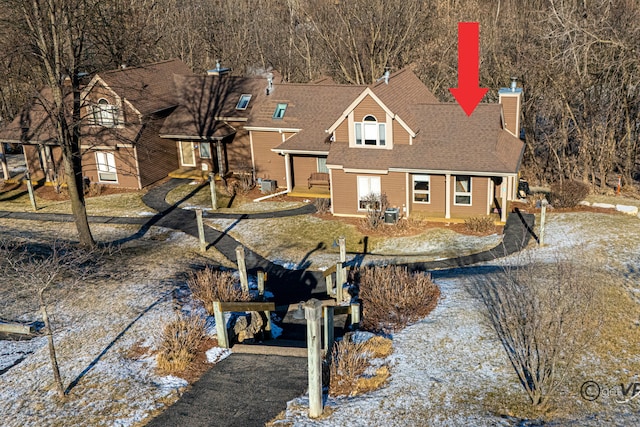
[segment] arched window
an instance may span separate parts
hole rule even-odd
[[[93,111],[93,119],[94,123],[103,126],[107,127],[111,127],[115,126],[119,124],[118,119],[118,111],[117,106],[110,104],[106,99],[102,98],[98,100],[98,104],[94,106]]]
[[[362,122],[355,123],[356,145],[385,146],[386,142],[386,127],[384,123],[379,123],[373,115],[366,115]]]

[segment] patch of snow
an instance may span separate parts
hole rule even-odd
[[[615,205],[607,203],[595,202],[592,205],[592,207],[610,209],[615,209]]]
[[[231,354],[231,350],[224,348],[214,347],[206,351],[207,361],[213,364],[217,363],[226,358]]]
[[[28,340],[18,341],[4,340],[0,340],[0,372],[11,367],[23,360],[28,356],[36,351],[40,348],[46,345],[46,337],[39,337]]]
[[[144,212],[139,212],[138,215],[142,217],[152,217],[156,215],[156,213],[154,212],[146,211],[142,211]]]
[[[152,383],[161,388],[170,389],[177,389],[182,388],[188,386],[188,382],[181,378],[174,376],[170,375],[168,376],[160,377],[154,380]]]
[[[619,205],[616,205],[616,210],[623,213],[631,215],[638,215],[639,211],[638,207],[634,206],[624,205],[617,204]]]

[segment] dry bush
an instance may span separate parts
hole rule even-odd
[[[384,225],[384,212],[390,206],[386,194],[371,194],[365,197],[364,201],[367,207],[366,215],[363,221],[363,228],[366,230],[377,230],[380,226]]]
[[[214,313],[213,302],[217,301],[226,302],[243,302],[252,300],[250,293],[242,290],[237,280],[230,271],[225,271],[215,270],[208,266],[203,270],[189,273],[187,283],[191,291],[194,298],[202,302],[210,315]]]
[[[368,330],[390,332],[399,330],[409,324],[427,316],[435,307],[440,294],[439,287],[432,282],[430,274],[409,272],[406,267],[394,266],[385,266],[383,267],[370,267],[357,270],[354,275],[354,279],[359,287],[359,296],[362,301],[363,311],[361,327]]]
[[[313,203],[315,208],[316,208],[317,213],[322,214],[324,214],[329,213],[330,209],[330,199],[322,198],[316,198]]]
[[[488,216],[478,216],[465,219],[465,225],[468,230],[472,232],[479,233],[485,233],[495,231],[495,224],[492,218]]]
[[[578,264],[565,260],[559,260],[551,263],[526,259],[522,267],[506,267],[499,273],[479,277],[473,284],[472,290],[485,305],[485,313],[489,324],[495,331],[523,388],[529,397],[531,405],[541,411],[548,411],[550,400],[566,381],[567,377],[584,355],[590,353],[591,345],[598,334],[601,322],[599,305],[597,276],[586,263]]]
[[[252,171],[243,171],[237,175],[237,182],[236,186],[237,190],[236,191],[241,194],[246,194],[250,191],[255,187],[255,182]]]
[[[589,187],[585,182],[573,180],[552,184],[549,199],[550,203],[555,207],[560,208],[569,208],[574,207],[588,196],[590,192]]]
[[[159,370],[165,374],[172,374],[184,371],[195,357],[198,349],[201,343],[205,338],[205,321],[200,317],[179,315],[178,318],[170,322],[165,325],[160,336],[159,351],[156,358]]]
[[[333,396],[351,396],[360,394],[380,388],[386,382],[390,375],[388,366],[380,366],[373,375],[366,375],[371,366],[370,360],[381,357],[385,357],[391,354],[391,340],[381,337],[375,337],[365,342],[354,342],[346,338],[336,343],[333,348],[329,362],[329,394]]]

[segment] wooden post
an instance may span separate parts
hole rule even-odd
[[[271,333],[272,329],[272,326],[270,314],[272,312],[268,311],[264,311],[265,314],[267,318],[265,329],[265,338],[267,339],[271,339],[272,337]]]
[[[340,252],[340,260],[342,267],[342,276],[343,282],[344,284],[347,280],[347,274],[345,265],[346,263],[346,240],[344,236],[340,236],[338,240],[339,244]]]
[[[351,326],[358,326],[360,322],[360,304],[358,303],[351,303],[350,308]]]
[[[212,208],[213,210],[217,210],[217,197],[215,185],[215,176],[214,172],[209,174],[209,179],[211,198]]]
[[[344,277],[344,271],[342,267],[342,263],[337,263],[336,268],[336,299],[338,304],[341,304],[343,300],[343,286],[346,281]]]
[[[314,298],[304,304],[305,314],[305,318],[307,322],[307,337],[308,359],[309,403],[309,418],[317,418],[323,413],[322,398],[322,385],[321,328],[322,302]]]
[[[262,296],[264,295],[264,291],[265,273],[263,270],[258,270],[257,273],[257,282],[259,295]]]
[[[196,216],[197,220],[198,232],[200,244],[200,251],[202,252],[206,252],[207,243],[206,240],[204,230],[204,226],[203,222],[202,211],[201,209],[196,209]]]
[[[333,288],[332,277],[332,276],[333,275],[329,274],[325,277],[326,285],[327,295],[331,296],[335,296],[335,292]]]
[[[330,356],[334,340],[334,306],[323,306],[324,312],[324,348],[325,354],[329,354]]]
[[[546,200],[542,200],[541,205],[541,220],[540,227],[539,242],[538,240],[539,246],[543,246],[544,244],[544,233],[545,229],[546,211],[547,204],[548,204]]]
[[[249,292],[247,271],[246,268],[244,247],[239,245],[236,249],[237,264],[239,272],[241,285],[243,292]]]
[[[30,178],[28,176],[26,182],[26,183],[31,204],[34,211],[37,211],[37,206],[34,192],[33,185]]]
[[[217,334],[218,346],[224,348],[229,348],[229,344],[225,319],[223,310],[222,312],[221,302],[213,302],[215,320],[216,324],[216,330]]]

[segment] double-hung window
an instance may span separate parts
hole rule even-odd
[[[414,202],[419,203],[430,203],[430,175],[413,175],[413,198]]]
[[[379,203],[378,201],[381,194],[381,184],[380,177],[370,176],[357,176],[358,206],[358,210],[379,209]]]
[[[356,145],[382,146],[386,146],[386,125],[383,123],[379,123],[375,117],[371,115],[367,115],[362,122],[355,123],[355,129]]]
[[[109,152],[103,152],[99,151],[101,152],[96,152],[96,162],[97,166],[98,178],[100,182],[117,182],[117,174],[114,154]]]
[[[107,127],[116,127],[119,123],[119,115],[117,106],[110,104],[105,98],[101,98],[98,102],[93,108],[93,122],[96,124]]]
[[[472,197],[471,180],[471,176],[455,176],[455,184],[454,205],[471,205]]]

